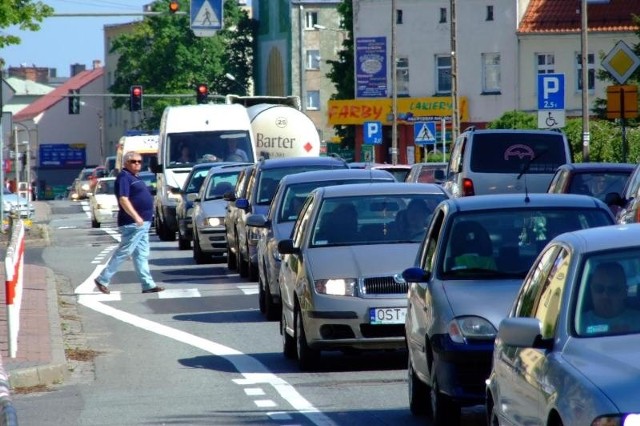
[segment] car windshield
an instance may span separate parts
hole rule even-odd
[[[226,193],[234,190],[240,171],[233,171],[216,173],[210,177],[206,190],[206,194],[203,200],[222,199],[225,193]]]
[[[581,337],[597,337],[614,335],[635,334],[640,333],[640,293],[638,288],[640,284],[640,249],[636,247],[612,252],[598,253],[590,256],[584,261],[581,273],[576,282],[579,286],[578,296],[575,307],[574,328],[577,335]]]
[[[549,241],[561,233],[582,229],[612,224],[610,216],[603,210],[597,209],[547,208],[545,209],[508,209],[495,211],[480,211],[462,212],[455,215],[447,229],[442,247],[444,259],[440,264],[440,272],[444,279],[485,279],[491,277],[499,278],[507,276],[524,277],[538,254]]]
[[[189,179],[186,183],[185,192],[188,193],[197,193],[200,189],[210,169],[211,168],[198,168],[193,171]]]
[[[607,194],[613,192],[621,194],[630,175],[630,172],[592,172],[577,174],[572,180],[570,185],[569,192],[572,193],[590,195],[604,201]]]
[[[113,180],[99,181],[98,183],[95,192],[97,194],[114,194],[115,182],[114,178]]]
[[[326,165],[300,165],[302,166],[286,167],[282,167],[270,169],[264,169],[260,174],[256,197],[256,205],[270,205],[280,180],[286,175],[299,173],[307,171],[321,170],[325,170],[329,167]]]
[[[350,245],[417,243],[422,240],[426,231],[426,227],[436,206],[447,197],[443,194],[375,195],[369,195],[353,197],[340,197],[324,199],[320,207],[313,228],[311,247],[327,246]]]
[[[389,179],[363,179],[339,179],[301,183],[288,185],[284,191],[277,215],[277,223],[292,222],[296,220],[307,196],[311,191],[317,188],[322,187],[346,184],[365,183],[373,181],[384,181],[389,182]]]

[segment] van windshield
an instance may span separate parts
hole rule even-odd
[[[167,143],[165,157],[167,168],[190,167],[197,163],[210,162],[254,162],[253,150],[251,144],[251,140],[248,131],[236,130],[228,130],[224,131],[198,132],[175,133],[167,135]]]
[[[529,174],[545,174],[554,173],[557,167],[571,160],[566,157],[563,135],[559,134],[495,133],[482,134],[478,133],[473,136],[473,142],[470,167],[473,172],[484,173],[517,173],[525,172]]]

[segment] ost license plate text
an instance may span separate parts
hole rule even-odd
[[[406,311],[406,307],[397,307],[393,308],[370,308],[370,324],[376,325],[381,324],[403,324],[405,321]]]

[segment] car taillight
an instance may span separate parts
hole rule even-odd
[[[471,179],[465,178],[462,182],[462,192],[463,196],[472,196],[475,194],[474,187],[473,183]]]
[[[640,208],[638,208],[639,206],[633,206],[635,209],[635,223],[640,223]]]

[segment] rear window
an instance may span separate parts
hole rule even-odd
[[[563,135],[559,134],[495,133],[478,133],[473,135],[473,142],[470,167],[473,172],[482,173],[509,173],[516,174],[525,171],[526,166],[529,165],[527,173],[534,174],[553,174],[557,167],[570,161],[565,154],[565,147]]]

